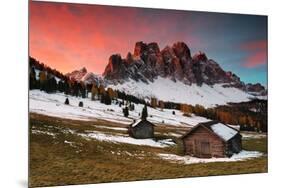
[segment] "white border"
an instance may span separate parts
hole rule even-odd
[[[269,86],[269,149],[270,153],[268,174],[259,174],[209,177],[199,178],[191,178],[167,180],[142,181],[125,183],[114,183],[73,186],[67,187],[87,187],[108,188],[113,186],[123,188],[135,187],[137,188],[149,186],[160,187],[194,187],[198,188],[205,187],[226,187],[230,188],[235,187],[253,187],[257,188],[278,185],[280,174],[280,137],[281,132],[279,122],[279,116],[281,102],[280,81],[280,47],[281,43],[280,36],[281,32],[280,27],[280,6],[276,0],[237,0],[233,1],[225,0],[171,0],[143,0],[139,1],[125,0],[86,0],[66,0],[66,2],[72,2],[96,4],[119,5],[142,7],[162,8],[219,12],[237,13],[260,14],[269,16]],[[27,187],[27,156],[28,152],[27,131],[27,116],[28,112],[27,97],[27,59],[28,51],[27,47],[28,43],[28,1],[18,0],[7,0],[2,2],[0,7],[1,19],[0,39],[1,45],[1,56],[0,71],[1,89],[0,96],[1,116],[0,125],[0,144],[1,148],[0,161],[0,187]]]

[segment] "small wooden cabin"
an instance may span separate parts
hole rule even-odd
[[[208,121],[210,122],[200,123],[193,128],[182,137],[184,149],[185,154],[193,156],[202,158],[221,157],[231,157],[234,153],[238,153],[242,150],[241,136],[238,130],[217,121]]]
[[[128,131],[129,135],[134,138],[143,139],[150,138],[154,138],[154,124],[145,119],[141,119],[137,121],[130,125],[129,124]]]

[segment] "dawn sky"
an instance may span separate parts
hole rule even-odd
[[[189,46],[192,54],[201,51],[205,52],[208,58],[213,59],[221,65],[225,70],[234,72],[245,82],[259,82],[267,87],[267,17],[263,16],[257,16],[233,14],[226,14],[199,12],[151,9],[120,7],[74,4],[57,3],[37,2],[30,2],[29,43],[30,55],[42,62],[65,73],[84,67],[88,70],[98,74],[102,73],[108,61],[110,55],[118,53],[125,57],[128,52],[133,52],[134,46],[136,41],[153,42],[158,42],[160,49],[179,41],[183,41]]]

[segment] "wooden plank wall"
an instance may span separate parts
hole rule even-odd
[[[214,135],[204,128],[202,127],[198,127],[195,131],[183,139],[185,150],[185,154],[197,156],[199,155],[196,152],[196,142],[200,142],[202,141],[206,142],[206,141],[210,143],[211,158],[212,157],[224,157],[225,155],[226,145],[221,139]]]

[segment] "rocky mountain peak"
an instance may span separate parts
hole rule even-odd
[[[87,69],[84,67],[80,69],[80,72],[87,73]]]
[[[109,82],[118,83],[122,83],[129,79],[145,82],[145,83],[152,82],[159,77],[170,79],[174,81],[180,81],[188,85],[195,84],[200,85],[205,84],[209,85],[222,84],[226,87],[235,87],[244,90],[261,90],[265,89],[258,85],[250,86],[252,85],[247,86],[242,82],[238,76],[229,71],[228,72],[224,71],[216,61],[209,59],[205,53],[200,51],[192,56],[189,47],[183,42],[177,42],[170,46],[166,46],[164,49],[160,50],[159,46],[156,42],[146,43],[140,41],[135,43],[134,54],[129,52],[124,60],[118,53],[110,56],[108,63],[103,74],[104,78]]]
[[[257,94],[266,95],[267,93],[265,87],[263,86],[259,83],[253,84],[250,83],[246,84],[246,89],[248,92],[252,92]]]
[[[174,52],[177,57],[181,58],[185,57],[186,59],[190,59],[191,57],[190,49],[188,47],[184,42],[176,42],[175,44],[174,42],[172,49],[173,47]]]
[[[84,67],[78,70],[75,70],[71,72],[66,74],[66,76],[67,76],[72,80],[80,81],[87,73],[87,69]]]
[[[138,41],[140,42],[136,42],[134,50],[134,55],[135,57],[139,57],[147,52],[147,44],[142,41]]]
[[[200,51],[197,53],[192,57],[193,61],[198,62],[206,62],[208,59],[205,53],[204,53]]]
[[[147,46],[147,53],[150,54],[155,54],[156,55],[160,53],[160,49],[157,43],[155,42],[151,42],[153,43],[149,43]]]

